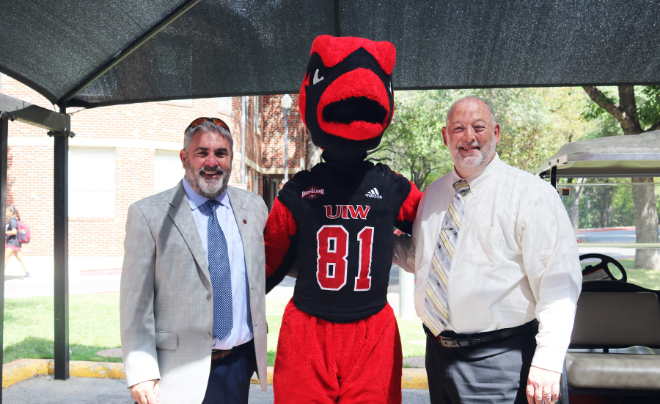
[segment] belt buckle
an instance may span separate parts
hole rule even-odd
[[[456,341],[442,337],[440,337],[439,336],[441,345],[446,348],[456,348],[460,347],[460,344]]]

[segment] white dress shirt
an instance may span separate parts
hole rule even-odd
[[[536,318],[539,322],[539,331],[536,337],[537,345],[532,365],[544,369],[561,372],[564,356],[570,340],[577,301],[581,290],[581,271],[576,239],[566,211],[557,193],[548,183],[533,175],[505,164],[496,155],[483,171],[467,180],[470,186],[466,201],[462,227],[459,233],[448,279],[449,330],[459,333],[478,333],[519,326]],[[415,307],[419,317],[424,319],[424,304],[432,256],[438,240],[444,215],[454,195],[453,183],[461,179],[455,170],[431,184],[424,194],[417,211],[412,237],[399,237],[395,243],[394,262],[409,272],[416,272]]]
[[[231,274],[232,290],[233,327],[230,333],[222,340],[214,337],[213,344],[213,349],[221,349],[226,350],[250,341],[253,337],[250,311],[248,307],[249,297],[248,285],[243,244],[229,198],[225,189],[221,195],[214,199],[220,203],[215,207],[217,219],[226,239],[227,243]],[[208,248],[207,229],[210,212],[205,203],[209,200],[195,192],[184,177],[183,184],[204,249],[208,261]]]

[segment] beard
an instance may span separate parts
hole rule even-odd
[[[488,163],[493,160],[496,150],[496,143],[493,135],[488,142],[482,143],[475,141],[467,143],[461,141],[451,152],[452,158],[458,171],[467,177],[470,177],[476,174],[485,168]],[[462,157],[459,153],[459,147],[478,147],[478,154],[475,156]]]
[[[194,190],[200,195],[208,199],[214,199],[223,193],[225,190],[229,181],[231,173],[231,167],[225,171],[219,166],[214,167],[204,166],[198,170],[195,170],[186,159],[185,168],[185,178]],[[220,175],[220,177],[212,179],[207,179],[202,176],[202,172],[211,173],[216,173]]]

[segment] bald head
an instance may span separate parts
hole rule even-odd
[[[480,103],[487,107],[490,113],[491,121],[494,126],[496,122],[494,115],[491,105],[483,99],[476,97],[469,96],[458,100],[449,108],[447,115],[447,122],[452,111],[459,103],[472,102],[476,103]]]
[[[488,103],[476,97],[466,97],[454,103],[448,112],[446,124],[442,129],[444,143],[449,148],[456,171],[463,178],[471,177],[485,168],[494,159],[496,144],[500,139],[500,125],[496,123],[492,109]]]

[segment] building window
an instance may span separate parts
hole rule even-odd
[[[155,154],[154,175],[154,192],[157,193],[172,188],[177,185],[184,175],[184,169],[183,169],[179,151],[161,150],[156,150]]]
[[[69,187],[68,195],[69,217],[102,218],[109,218],[114,217],[115,195],[115,148],[77,147],[69,147],[68,179]]]
[[[218,111],[225,114],[230,115],[232,114],[232,97],[220,97],[216,100],[218,100]]]

